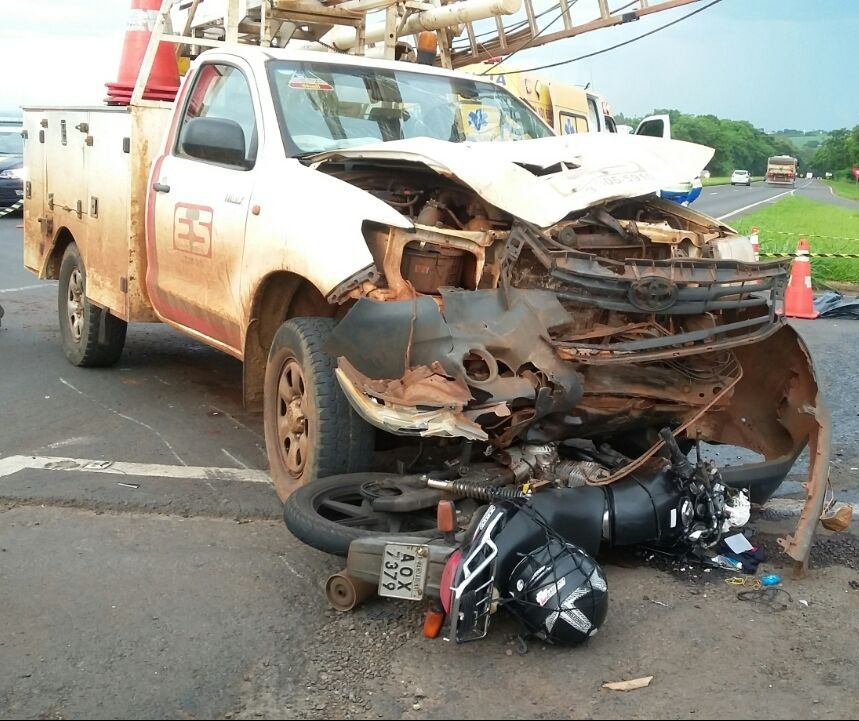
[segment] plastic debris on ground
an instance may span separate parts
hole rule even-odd
[[[851,299],[846,298],[839,292],[831,291],[815,298],[814,303],[815,310],[819,313],[819,317],[826,318],[846,318],[859,320],[859,297]]]
[[[617,682],[604,683],[603,688],[611,690],[622,691],[630,691],[635,690],[649,686],[654,677],[652,676],[647,676],[645,677]]]

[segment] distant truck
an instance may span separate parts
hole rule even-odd
[[[796,158],[789,156],[773,156],[768,159],[766,178],[766,184],[790,185],[794,187],[796,179],[798,162]]]

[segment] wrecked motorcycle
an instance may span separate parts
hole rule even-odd
[[[336,609],[349,610],[369,594],[415,601],[430,599],[448,616],[446,638],[460,642],[485,637],[491,612],[500,606],[519,619],[525,633],[551,643],[572,645],[583,642],[599,629],[607,613],[608,593],[604,575],[595,558],[602,547],[642,545],[704,558],[730,528],[743,526],[750,516],[747,492],[727,487],[714,465],[699,458],[693,465],[667,427],[660,435],[667,457],[655,456],[618,482],[593,486],[629,464],[630,459],[609,448],[578,441],[556,445],[526,446],[499,454],[494,463],[471,464],[472,444],[465,443],[460,457],[449,463],[445,472],[408,476],[383,474],[334,477],[300,488],[285,503],[284,517],[292,533],[311,545],[347,556],[346,570],[328,580],[328,599]]]

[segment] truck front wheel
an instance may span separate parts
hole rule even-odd
[[[335,323],[331,318],[294,318],[281,325],[273,340],[266,367],[264,395],[264,421],[266,445],[272,479],[279,496],[283,501],[297,488],[322,477],[363,471],[369,468],[374,446],[374,429],[354,412],[334,376],[335,360],[323,350],[323,345]]]
[[[85,367],[114,365],[118,360],[123,350],[126,335],[127,323],[104,310],[90,303],[86,296],[86,269],[75,242],[66,248],[60,267],[58,291],[58,316],[63,350],[66,357],[73,365]]]

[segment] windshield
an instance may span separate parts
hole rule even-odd
[[[0,129],[0,154],[23,155],[23,139],[20,133],[20,129]]]
[[[491,82],[431,75],[412,71],[294,61],[272,61],[269,67],[285,144],[290,155],[313,153],[373,143],[420,137],[426,137],[455,142],[533,139],[551,136],[552,132],[527,106],[503,88]]]

